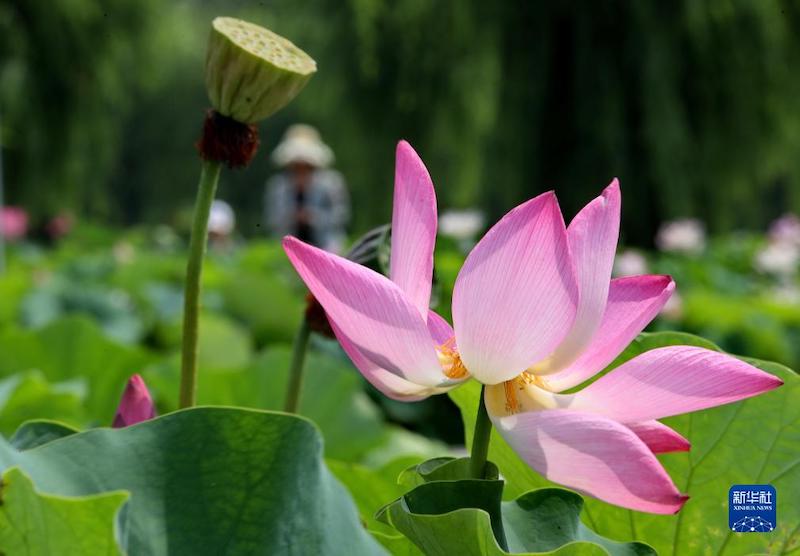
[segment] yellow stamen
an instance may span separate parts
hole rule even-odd
[[[539,377],[527,371],[525,371],[514,379],[519,385],[520,390],[522,390],[526,384],[539,384]]]
[[[465,377],[468,373],[458,353],[454,348],[455,342],[454,336],[438,348],[438,355],[445,377],[452,379],[460,379]]]
[[[522,408],[517,396],[517,389],[522,392],[528,384],[536,384],[539,378],[526,371],[516,377],[503,383],[506,400],[505,410],[512,414],[519,412]]]
[[[516,395],[516,384],[515,386],[516,379],[511,379],[513,380],[503,382],[506,400],[505,410],[509,413],[517,413],[521,408]]]

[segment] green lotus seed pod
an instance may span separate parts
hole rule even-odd
[[[306,84],[316,70],[316,64],[314,60],[288,40],[264,28],[248,22],[228,17],[218,17],[213,20],[207,51],[205,77],[208,93],[214,109],[223,115],[248,124],[260,121],[277,111],[291,101]]]

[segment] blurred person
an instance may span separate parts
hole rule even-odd
[[[297,124],[290,127],[272,154],[272,161],[283,170],[268,180],[265,197],[265,221],[270,232],[279,237],[289,234],[324,249],[339,253],[344,245],[345,227],[350,217],[349,195],[343,178],[340,173],[329,168],[334,159],[332,151],[321,139],[316,129],[306,124]]]
[[[662,251],[669,252],[678,252],[688,254],[699,254],[705,249],[706,241],[705,227],[700,220],[689,218],[685,218],[664,223],[660,228],[655,239],[656,246]]]

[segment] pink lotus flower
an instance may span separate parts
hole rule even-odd
[[[145,383],[140,374],[134,374],[129,380],[123,394],[116,414],[112,426],[114,428],[121,428],[154,418],[156,415],[155,406]]]
[[[23,208],[11,206],[0,207],[0,235],[11,241],[21,239],[26,235],[28,227],[28,214]]]
[[[658,313],[675,287],[669,276],[638,276],[610,279],[619,229],[621,197],[616,179],[566,227],[553,192],[545,193],[511,210],[485,235],[468,256],[454,286],[452,311],[454,328],[429,308],[437,216],[434,189],[426,168],[411,147],[402,141],[397,148],[390,278],[287,236],[283,245],[293,265],[324,308],[341,345],[367,380],[393,399],[413,401],[454,388],[471,377],[486,385],[485,402],[493,424],[518,455],[546,478],[619,506],[655,513],[674,513],[688,498],[679,492],[654,454],[689,449],[689,441],[656,419],[724,404],[762,393],[783,384],[779,379],[730,356],[696,347],[678,346],[649,350],[572,395],[559,393],[579,385],[606,367]]]

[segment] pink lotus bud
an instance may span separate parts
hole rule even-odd
[[[128,426],[156,417],[155,407],[149,392],[143,380],[139,374],[135,374],[129,379],[122,397],[112,425],[115,429]]]

